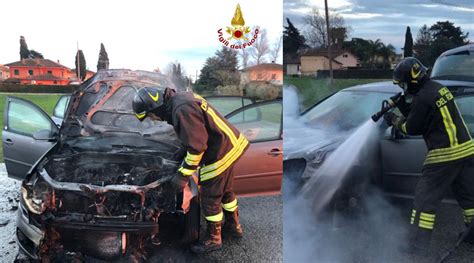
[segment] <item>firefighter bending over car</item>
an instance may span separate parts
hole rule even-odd
[[[237,200],[233,188],[233,165],[246,150],[249,143],[245,137],[200,96],[189,92],[176,92],[170,88],[148,87],[139,89],[133,100],[133,109],[137,117],[141,121],[147,117],[155,120],[160,119],[172,125],[178,137],[188,151],[172,182],[179,192],[185,187],[193,173],[197,172],[199,167],[199,178],[201,189],[200,198],[207,225],[206,234],[198,243],[191,246],[191,250],[196,253],[205,253],[222,248],[221,230],[221,224],[224,219],[223,232],[241,238],[243,234],[239,219]]]
[[[414,205],[411,216],[411,230],[409,241],[403,249],[411,253],[428,253],[429,245],[436,218],[436,209],[450,186],[453,191],[458,202],[463,209],[464,221],[467,227],[474,220],[474,142],[454,100],[453,95],[448,88],[429,78],[426,68],[415,58],[409,57],[402,60],[395,68],[393,82],[404,89],[405,94],[397,105],[403,116],[398,116],[391,111],[383,115],[387,123],[394,126],[403,133],[410,135],[423,135],[428,151],[424,164],[421,177],[416,187]],[[472,226],[465,241],[474,244],[474,233]],[[407,97],[412,97],[412,103],[405,102]]]

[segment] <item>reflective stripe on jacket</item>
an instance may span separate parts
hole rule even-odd
[[[219,175],[233,164],[245,151],[249,144],[246,138],[232,125],[199,95],[188,92],[181,92],[171,97],[170,100],[172,116],[172,123],[177,135],[187,150],[187,152],[179,171],[186,175],[191,175],[200,165],[200,177],[201,181],[209,180]]]
[[[428,153],[425,161],[425,165],[433,164],[457,160],[469,157],[474,155],[474,142],[454,100],[454,97],[450,90],[437,82],[432,80],[427,80],[418,93],[414,95],[413,101],[406,122],[401,125],[402,132],[411,135],[422,135],[426,143],[428,149]]]

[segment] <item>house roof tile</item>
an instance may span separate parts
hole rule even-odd
[[[4,66],[13,67],[52,67],[69,69],[69,68],[65,66],[51,60],[47,59],[22,59],[22,60],[7,64]]]

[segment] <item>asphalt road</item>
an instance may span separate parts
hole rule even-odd
[[[338,216],[323,220],[315,220],[315,217],[308,208],[310,203],[303,203],[316,201],[309,199],[300,200],[295,198],[292,191],[290,196],[284,187],[283,195],[284,203],[284,241],[283,248],[284,262],[342,262],[346,263],[359,262],[369,263],[374,262],[418,262],[436,262],[440,255],[452,248],[458,239],[458,234],[465,229],[460,207],[456,204],[443,203],[438,210],[431,246],[430,255],[426,256],[414,255],[402,252],[398,249],[406,243],[409,223],[412,206],[412,200],[389,199],[376,190],[368,199],[367,203],[350,212],[345,211]],[[445,261],[453,263],[466,262],[474,262],[474,245],[463,243],[453,255]]]
[[[225,238],[223,248],[221,251],[212,252],[206,255],[196,255],[189,251],[189,249],[180,247],[172,243],[165,243],[159,248],[152,252],[148,262],[224,262],[281,262],[283,259],[282,253],[283,233],[282,211],[283,207],[281,196],[270,196],[266,197],[239,198],[239,204],[240,216],[245,236],[240,240]],[[10,179],[6,176],[4,165],[0,163],[0,262],[14,262],[18,252],[18,247],[15,240],[16,216],[20,186],[20,182],[16,180]],[[28,262],[24,256],[20,256],[21,262]]]

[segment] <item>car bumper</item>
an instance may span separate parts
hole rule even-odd
[[[30,221],[30,216],[25,206],[20,201],[17,217],[17,242],[21,251],[29,257],[35,259],[40,259],[39,251],[41,245],[47,234],[46,228],[54,228],[55,232],[59,233],[60,239],[59,240],[65,251],[73,251],[82,252],[91,256],[107,260],[116,258],[124,254],[130,249],[135,249],[135,245],[140,244],[136,241],[141,237],[149,237],[158,233],[158,223],[148,222],[125,222],[118,220],[115,222],[106,219],[102,220],[98,220],[93,223],[71,222],[67,222],[67,217],[57,218],[40,227],[36,227],[33,217]]]
[[[34,259],[38,259],[37,254],[40,243],[43,238],[44,238],[45,234],[44,230],[41,229],[29,223],[28,212],[24,206],[20,201],[17,216],[17,227],[16,231],[17,237],[17,242],[19,246],[23,253]]]

